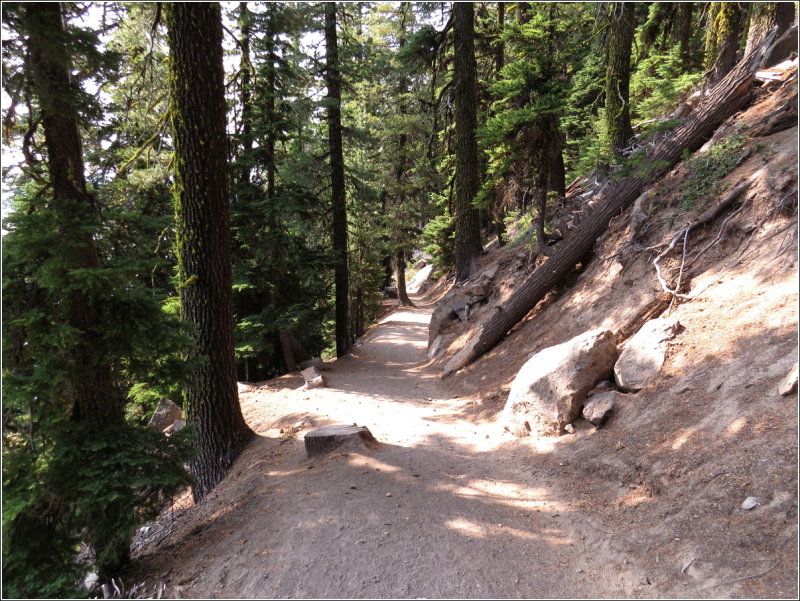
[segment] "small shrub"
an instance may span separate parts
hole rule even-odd
[[[725,190],[719,182],[734,170],[745,144],[745,138],[740,134],[733,134],[710,148],[708,152],[684,162],[689,173],[681,187],[681,194],[682,198],[680,206],[681,210],[691,210],[697,208],[698,202],[712,193],[718,194]]]

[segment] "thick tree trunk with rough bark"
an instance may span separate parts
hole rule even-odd
[[[678,4],[675,27],[675,36],[679,45],[679,55],[681,67],[684,72],[689,72],[692,68],[691,44],[692,32],[692,17],[694,9],[694,2],[683,2]]]
[[[170,61],[170,87],[176,159],[175,188],[177,242],[182,316],[196,326],[196,353],[203,361],[191,383],[184,393],[184,409],[189,423],[195,423],[197,456],[189,468],[196,480],[193,490],[194,500],[199,501],[221,481],[253,435],[243,418],[238,399],[233,337],[232,284],[228,206],[228,176],[221,12],[217,3],[176,3],[166,5]]]
[[[454,87],[456,142],[455,203],[455,231],[456,281],[461,282],[468,278],[475,269],[476,260],[482,251],[478,211],[472,206],[479,187],[479,168],[476,136],[477,122],[477,90],[476,67],[474,52],[474,21],[473,6],[470,1],[453,4],[455,60],[454,58],[455,83]]]
[[[351,344],[349,329],[349,282],[346,201],[341,116],[341,74],[339,68],[337,25],[337,2],[325,3],[326,78],[328,107],[327,112],[330,158],[333,222],[333,248],[335,256],[335,311],[336,349],[337,357],[344,356]]]
[[[599,199],[599,205],[572,235],[555,247],[552,255],[523,282],[519,284],[513,296],[479,330],[467,345],[445,366],[444,375],[450,374],[473,361],[491,349],[557,284],[581,261],[592,248],[596,240],[608,227],[609,221],[626,209],[641,192],[646,184],[660,176],[677,163],[685,149],[694,150],[701,146],[724,120],[742,108],[749,99],[755,69],[765,48],[761,47],[752,60],[742,62],[721,81],[704,101],[670,136],[656,147],[644,165],[642,175],[627,178],[610,186]]]
[[[737,54],[740,32],[741,11],[737,2],[721,2],[710,5],[709,10],[709,21],[706,34],[706,66],[709,70],[708,84],[712,86],[722,79],[736,64]]]
[[[605,101],[607,134],[610,148],[615,157],[619,155],[621,150],[629,147],[633,134],[630,118],[629,88],[631,71],[631,56],[635,27],[635,5],[631,2],[617,2],[609,4],[609,20],[610,32],[606,47],[606,68]]]
[[[758,2],[750,4],[750,23],[745,51],[745,56],[761,45],[768,35],[777,27],[775,39],[779,38],[791,25],[795,17],[795,2]]]
[[[97,220],[97,209],[94,200],[87,191],[78,122],[70,73],[70,62],[59,3],[30,3],[26,10],[31,73],[35,91],[40,104],[52,191],[52,200],[47,208],[56,218],[63,244],[58,250],[67,269],[95,269],[101,266],[93,237],[74,225],[80,221],[87,225]],[[77,330],[79,339],[73,351],[72,361],[83,368],[81,377],[68,383],[68,393],[73,403],[71,419],[96,424],[100,429],[123,421],[123,398],[115,392],[111,366],[97,363],[93,357],[95,350],[95,339],[100,318],[94,301],[81,290],[75,288],[68,296],[70,325]]]

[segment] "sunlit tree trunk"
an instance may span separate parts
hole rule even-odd
[[[735,66],[740,35],[741,11],[737,2],[719,2],[712,4],[709,8],[708,24],[706,34],[706,67],[709,71],[708,82],[712,86],[719,81]]]
[[[791,25],[795,17],[795,2],[755,2],[750,4],[750,23],[745,51],[745,55],[749,54],[753,49],[758,47],[772,30],[777,27],[775,39],[779,38]]]

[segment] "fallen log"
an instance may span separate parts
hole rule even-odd
[[[495,313],[445,366],[443,376],[445,377],[467,365],[490,350],[506,336],[507,332],[523,319],[588,253],[602,233],[608,228],[610,221],[624,211],[641,193],[645,185],[662,176],[677,163],[685,150],[695,151],[706,142],[721,123],[744,107],[750,99],[754,76],[765,53],[771,47],[775,31],[756,50],[747,56],[719,82],[687,118],[671,135],[658,144],[634,175],[613,183],[600,192],[597,206],[573,233],[570,237],[555,246],[552,255],[522,283],[504,306],[498,307]]]

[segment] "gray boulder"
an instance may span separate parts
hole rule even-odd
[[[434,269],[433,265],[424,265],[416,274],[407,285],[407,293],[412,294],[424,294],[430,286],[432,282],[433,269]]]
[[[583,417],[595,426],[599,428],[610,416],[615,408],[617,392],[612,390],[597,392],[586,400],[583,407]]]
[[[433,360],[441,356],[455,337],[454,335],[448,335],[440,334],[435,337],[427,352],[427,356],[428,360]]]
[[[584,399],[597,382],[606,378],[613,367],[617,352],[614,334],[610,330],[596,329],[585,333],[559,345],[545,349],[536,354],[525,363],[514,380],[501,419],[501,424],[515,436],[563,434],[567,426],[580,416]]]
[[[658,318],[645,323],[635,335],[630,338],[614,367],[614,374],[617,385],[622,391],[637,392],[646,386],[649,381],[659,373],[663,365],[668,344],[675,336],[680,326],[679,322],[674,319],[664,319]]]
[[[463,283],[455,286],[439,301],[429,323],[429,347],[433,344],[434,340],[456,321],[465,322],[470,321],[470,316],[481,307],[478,307],[487,300],[492,291],[491,283],[498,270],[498,265],[494,264],[489,268],[471,278]]]
[[[157,430],[163,431],[177,420],[183,417],[181,408],[170,400],[165,398],[160,401],[151,419],[148,424],[148,426]]]

